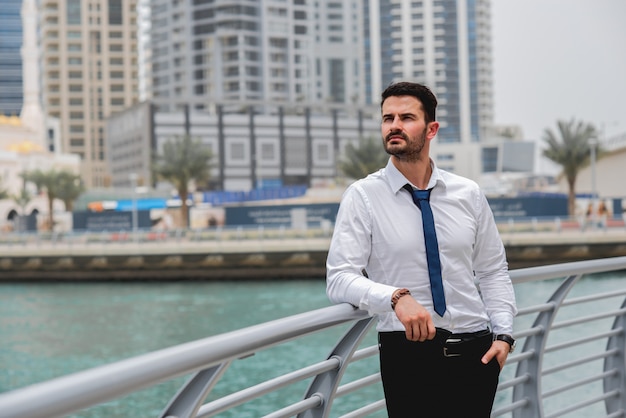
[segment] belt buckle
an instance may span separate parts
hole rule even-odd
[[[449,352],[449,347],[445,346],[449,343],[452,344],[457,344],[463,341],[459,338],[447,338],[445,342],[443,348],[443,353],[444,357],[450,358],[451,357],[457,357],[461,356],[461,353],[456,352]]]

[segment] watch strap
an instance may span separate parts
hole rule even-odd
[[[507,334],[499,334],[495,335],[494,340],[503,341],[509,344],[510,346],[510,352],[513,352],[515,348],[516,342],[516,341],[511,335]]]

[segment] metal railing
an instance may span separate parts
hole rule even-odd
[[[8,392],[0,395],[0,416],[5,417],[45,417],[62,416],[113,400],[172,379],[188,376],[187,380],[158,416],[164,418],[211,417],[284,388],[304,383],[309,387],[292,403],[286,397],[279,397],[280,404],[263,416],[273,418],[297,416],[303,418],[338,416],[343,418],[364,417],[384,413],[385,406],[377,367],[370,364],[362,377],[347,379],[348,372],[378,354],[377,344],[365,344],[376,333],[369,330],[376,319],[346,303],[319,309],[156,351]],[[519,306],[515,336],[518,340],[518,350],[510,356],[501,376],[493,417],[508,416],[515,418],[554,418],[601,403],[607,417],[626,417],[626,375],[625,356],[626,286],[617,279],[608,290],[589,286],[579,295],[570,295],[585,275],[626,270],[626,256],[512,270],[511,275],[516,289],[529,283],[544,283],[556,287],[547,300]],[[233,364],[248,361],[256,354],[285,343],[303,348],[309,335],[346,326],[346,330],[330,350],[330,354],[316,363],[306,365],[217,397],[212,395]],[[339,415],[334,407],[341,398],[351,396],[364,390],[370,390],[357,405]]]

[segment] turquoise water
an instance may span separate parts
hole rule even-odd
[[[323,280],[269,280],[263,281],[204,282],[198,281],[164,282],[125,282],[0,284],[0,393],[151,351],[295,314],[329,306]],[[241,361],[234,362],[211,395],[210,399],[324,359],[345,328],[338,328],[273,348]],[[181,378],[73,415],[80,418],[156,417],[188,377]],[[307,381],[221,415],[221,417],[258,417],[300,399],[307,386]],[[542,303],[558,284],[557,280],[519,285],[516,289],[519,305],[526,306]],[[332,417],[348,412],[358,406],[380,399],[383,394],[378,384],[346,399],[340,398],[335,402]],[[623,280],[624,274],[584,280],[574,288],[573,293],[582,295],[588,292],[616,288],[616,281]],[[365,376],[377,370],[377,357],[351,365],[344,381]],[[371,332],[363,346],[374,344],[375,333]],[[512,367],[504,370],[507,375],[515,371]],[[383,412],[371,417],[385,417]]]
[[[141,282],[0,284],[0,371],[0,393],[56,377],[163,348],[287,316],[328,306],[324,280],[282,280],[262,282]],[[302,341],[285,344],[257,354],[252,359],[234,363],[211,395],[218,396],[263,380],[324,359],[345,328],[340,327],[335,330],[313,335]],[[106,404],[80,412],[72,417],[153,417],[158,415],[187,378],[184,377]],[[257,417],[264,408],[269,412],[284,404],[288,398],[300,399],[308,382],[304,382],[288,391],[282,391],[219,416]]]

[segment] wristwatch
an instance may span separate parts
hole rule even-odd
[[[499,335],[495,335],[494,340],[504,341],[510,345],[510,348],[509,353],[510,353],[514,352],[516,345],[516,341],[511,335],[507,334],[497,334]]]

